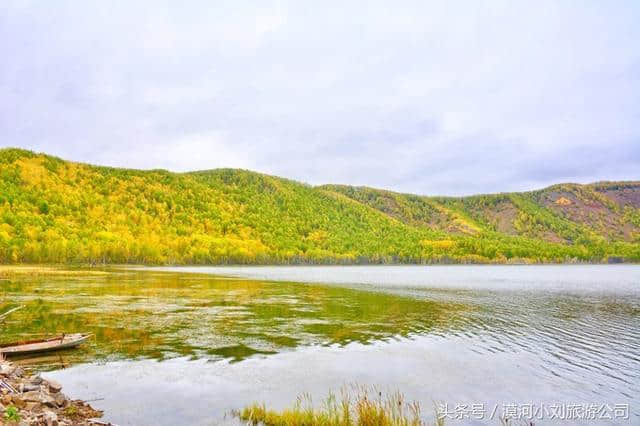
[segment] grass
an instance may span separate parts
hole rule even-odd
[[[79,411],[77,407],[74,405],[69,405],[63,410],[63,414],[68,417],[73,418],[78,416],[79,415]]]
[[[9,422],[19,422],[21,419],[21,415],[20,417],[19,411],[16,407],[11,405],[6,408],[4,415],[5,420]]]
[[[264,404],[253,404],[236,413],[239,419],[252,425],[277,426],[292,426],[296,425],[311,426],[422,426],[427,424],[421,419],[419,403],[415,402],[407,402],[402,394],[398,391],[386,396],[374,388],[360,386],[353,387],[351,391],[346,388],[342,390],[340,400],[331,392],[319,409],[315,407],[310,396],[305,394],[298,398],[293,407],[279,411],[267,409]],[[443,425],[443,420],[437,419],[435,425]]]

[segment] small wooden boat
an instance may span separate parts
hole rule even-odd
[[[21,355],[48,352],[75,347],[88,339],[92,334],[63,334],[63,335],[45,339],[26,341],[13,343],[0,346],[0,353],[7,356],[16,355]]]

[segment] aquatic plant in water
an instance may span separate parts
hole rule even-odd
[[[279,411],[269,409],[263,404],[253,404],[235,413],[239,419],[253,425],[278,426],[291,426],[295,425],[318,426],[422,426],[427,424],[421,419],[419,403],[406,401],[402,393],[396,391],[387,396],[373,387],[361,386],[353,386],[349,388],[342,388],[340,400],[332,392],[319,407],[314,406],[311,396],[307,393],[299,397],[293,407]],[[436,419],[436,425],[444,424],[441,419]]]

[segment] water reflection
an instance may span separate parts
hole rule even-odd
[[[207,276],[121,271],[106,275],[20,277],[3,282],[0,300],[0,311],[18,303],[26,307],[9,317],[2,328],[1,341],[7,342],[61,333],[90,332],[95,336],[92,343],[74,351],[63,353],[67,363],[146,357],[160,359],[178,356],[190,356],[194,358],[227,359],[236,362],[255,355],[268,355],[306,345],[345,345],[352,342],[364,343],[454,326],[466,306],[453,302],[438,302],[383,293],[328,286],[218,278]],[[55,357],[46,357],[40,366],[54,368],[61,364]]]
[[[353,382],[385,385],[406,392],[408,398],[424,402],[443,400],[454,403],[593,403],[630,404],[631,424],[640,422],[640,267],[588,267],[458,267],[448,268],[390,267],[353,268],[312,268],[313,277],[340,285],[305,284],[236,278],[224,279],[200,274],[117,271],[104,275],[23,277],[0,282],[0,312],[19,304],[26,307],[12,314],[0,328],[0,342],[64,332],[94,332],[94,342],[79,349],[21,361],[35,368],[57,370],[49,374],[64,380],[65,389],[79,398],[109,397],[97,405],[113,414],[117,424],[140,424],[140,420],[153,419],[154,424],[176,424],[188,417],[190,423],[216,423],[220,414],[252,402],[287,403],[303,392],[311,391],[321,395]],[[303,276],[310,268],[288,268],[286,273]]]

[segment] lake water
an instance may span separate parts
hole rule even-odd
[[[409,400],[420,401],[426,418],[432,415],[434,403],[449,410],[447,424],[456,424],[454,410],[466,424],[498,424],[497,413],[530,410],[543,419],[536,424],[576,423],[591,417],[604,424],[640,424],[640,267],[628,265],[582,266],[420,266],[151,268],[109,269],[103,275],[92,271],[70,275],[11,278],[1,282],[0,305],[21,304],[26,307],[10,316],[1,329],[1,341],[18,340],[40,334],[92,332],[96,338],[80,349],[19,361],[31,369],[46,371],[45,375],[61,382],[69,396],[95,401],[91,404],[106,411],[106,419],[122,425],[235,423],[229,412],[255,401],[277,408],[290,406],[301,393],[310,393],[316,401],[333,391],[355,384],[376,386],[382,390],[401,390]]]

